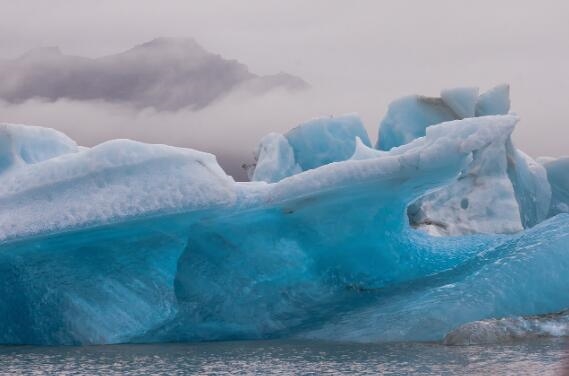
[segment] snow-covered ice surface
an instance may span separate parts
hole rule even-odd
[[[0,240],[38,234],[70,230],[76,228],[100,225],[136,217],[177,211],[210,208],[234,202],[236,198],[235,183],[218,165],[213,155],[192,150],[159,145],[149,145],[127,140],[113,140],[81,152],[65,154],[58,158],[53,158],[21,168],[17,168],[0,175]]]
[[[0,274],[0,344],[87,344],[232,339],[303,338],[358,341],[443,340],[448,333],[464,333],[494,320],[558,312],[569,306],[569,252],[569,215],[562,213],[567,204],[567,159],[540,159],[538,163],[514,147],[510,137],[519,119],[510,114],[507,85],[478,96],[477,88],[444,89],[440,98],[409,97],[393,103],[381,127],[393,146],[374,149],[357,115],[316,119],[303,124],[284,135],[272,133],[261,140],[252,182],[238,183],[224,173],[213,155],[193,150],[121,140],[109,141],[89,149],[80,147],[61,133],[43,128],[8,125],[0,127]]]

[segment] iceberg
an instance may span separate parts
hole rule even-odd
[[[463,171],[457,181],[445,188],[423,197],[409,206],[408,214],[412,225],[433,235],[459,235],[481,233],[514,233],[533,226],[547,218],[551,199],[551,189],[545,169],[537,162],[514,146],[508,133],[504,138],[496,139],[482,152],[473,154],[474,161]],[[429,98],[421,96],[406,97],[392,103],[385,118],[380,125],[378,149],[387,150],[398,147],[424,135],[429,126],[452,119],[462,119],[476,117],[502,116],[508,113],[510,107],[509,94],[509,85],[500,85],[478,96],[478,88],[459,88],[443,90],[440,98]]]
[[[513,316],[529,316],[561,311],[569,305],[569,298],[565,293],[569,280],[566,271],[569,266],[569,259],[566,245],[569,240],[569,214],[555,217],[498,244],[494,244],[454,269],[414,281],[389,299],[379,293],[374,304],[364,306],[337,320],[324,323],[321,327],[302,334],[304,338],[332,339],[362,342],[387,341],[439,341],[458,327],[467,323],[486,319]]]
[[[0,123],[0,174],[9,169],[24,165],[38,163],[63,154],[77,152],[78,148],[77,144],[64,134],[55,130],[47,128],[4,123]]]
[[[473,162],[463,171],[457,181],[438,191],[424,196],[409,206],[408,213],[412,225],[435,235],[457,235],[479,233],[513,233],[534,226],[549,217],[549,210],[552,194],[546,171],[540,164],[521,151],[515,148],[508,133],[504,138],[496,138],[481,152],[473,154]],[[512,126],[517,122],[517,118],[512,118]]]
[[[380,124],[378,139],[376,146],[377,149],[386,151],[398,146],[404,145],[417,138],[425,136],[427,127],[444,122],[458,119],[457,114],[440,98],[436,98],[414,95],[396,100],[389,105],[387,114]]]
[[[548,178],[546,169],[528,155],[519,150],[514,147],[510,139],[507,144],[508,173],[514,189],[519,209],[520,217],[524,228],[532,227],[549,217],[549,208],[551,204],[552,194],[552,187]]]
[[[416,138],[424,136],[427,127],[447,121],[477,116],[498,115],[504,115],[508,113],[510,108],[509,91],[509,85],[504,84],[496,87],[478,96],[478,88],[458,88],[443,90],[440,97],[430,97],[415,95],[402,98],[395,101],[390,104],[386,115],[380,125],[376,149],[387,150],[407,143]]]
[[[550,217],[560,213],[569,213],[569,157],[556,158],[540,159],[539,162],[542,162],[544,168],[545,168],[548,180],[551,186],[551,203],[548,214]]]
[[[473,160],[461,174],[456,181],[442,189],[427,195],[412,204],[408,210],[410,220],[414,227],[420,228],[434,235],[456,235],[478,233],[515,233],[521,231],[523,227],[513,185],[509,178],[507,169],[508,165],[506,146],[511,133],[518,119],[509,115],[504,117],[487,117],[463,120],[462,123],[475,121],[484,124],[483,119],[489,122],[506,121],[509,131],[502,134],[473,154]]]
[[[326,164],[346,160],[352,156],[355,150],[357,138],[367,146],[371,145],[367,132],[358,116],[353,114],[336,117],[327,117],[314,119],[298,126],[283,135],[272,133],[264,137],[259,144],[256,155],[257,162],[252,177],[253,181],[275,182],[287,177],[306,170],[317,168]]]
[[[298,126],[287,133],[286,137],[295,152],[295,157],[298,163],[303,170],[313,169],[329,163],[346,160],[353,154],[355,147],[355,138],[359,137],[362,142],[367,145],[371,145],[366,131],[359,117],[355,115],[345,115],[339,117],[321,118],[312,120]]]
[[[501,84],[480,95],[476,104],[475,111],[476,116],[497,115],[508,113],[510,108],[510,100],[509,96],[510,88],[508,84]]]
[[[564,337],[569,336],[569,311],[565,310],[560,312],[523,317],[523,316],[483,320],[465,324],[448,333],[442,342],[447,345],[475,345],[492,344],[517,340],[544,337]]]
[[[454,89],[441,90],[441,100],[460,118],[474,117],[478,98],[479,96],[479,92],[478,88],[454,88]]]
[[[566,245],[569,240],[569,214],[551,212],[565,197],[564,161],[535,161],[515,148],[509,139],[519,119],[511,114],[468,116],[480,101],[474,89],[443,91],[441,102],[455,117],[423,128],[424,133],[388,150],[374,150],[360,120],[353,115],[309,121],[285,135],[271,134],[262,139],[252,182],[236,182],[220,168],[214,155],[194,150],[122,140],[109,141],[91,148],[82,148],[58,132],[44,128],[8,127],[2,150],[9,162],[0,177],[0,344],[95,344],[279,338],[305,338],[359,341],[446,341],[471,323],[559,312],[569,306],[567,295],[569,262]]]
[[[270,133],[262,138],[258,147],[256,154],[256,164],[251,179],[253,181],[263,181],[271,183],[281,180],[286,177],[302,172],[301,167],[296,163],[294,151],[287,139],[283,135],[276,133]]]

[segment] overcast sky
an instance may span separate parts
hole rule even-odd
[[[515,134],[517,145],[533,156],[569,154],[569,123],[565,115],[569,94],[569,2],[563,0],[531,2],[483,0],[471,1],[441,0],[419,1],[250,0],[164,1],[117,0],[27,1],[0,0],[0,58],[13,58],[34,47],[59,46],[64,53],[92,57],[117,53],[160,36],[193,37],[206,49],[246,64],[253,73],[264,75],[283,71],[301,77],[312,85],[312,89],[303,93],[274,92],[259,98],[235,94],[199,112],[181,111],[168,113],[124,108],[118,105],[67,101],[52,103],[29,102],[24,104],[0,106],[0,120],[50,126],[63,130],[83,144],[91,145],[109,138],[121,137],[193,147],[239,158],[248,156],[262,135],[271,131],[283,131],[315,116],[356,112],[360,114],[373,140],[377,137],[377,126],[392,99],[414,93],[437,95],[442,87],[477,86],[484,90],[503,82],[511,84],[512,109],[523,118]]]

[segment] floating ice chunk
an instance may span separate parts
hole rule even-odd
[[[343,295],[348,299],[342,306],[347,308],[357,296],[375,296],[374,290],[429,275],[453,266],[476,253],[481,243],[488,245],[488,239],[438,239],[437,247],[432,246],[433,238],[408,229],[404,215],[406,204],[415,197],[452,179],[468,160],[468,155],[497,138],[504,137],[511,131],[509,123],[487,119],[470,119],[467,123],[457,122],[445,123],[432,128],[425,137],[376,158],[346,161],[330,164],[289,177],[277,183],[265,185],[258,198],[264,205],[255,209],[191,227],[187,248],[180,259],[176,282],[176,289],[180,310],[179,321],[172,325],[166,337],[174,335],[176,340],[237,338],[262,338],[277,333],[295,333],[295,327],[318,325],[322,315],[334,314],[318,307],[338,306],[331,303]],[[476,131],[484,126],[485,132]],[[370,295],[360,293],[368,290]]]
[[[442,99],[413,95],[396,100],[389,105],[387,114],[381,123],[379,129],[378,141],[376,148],[380,150],[389,150],[394,147],[406,144],[419,137],[425,136],[426,128],[432,125],[456,119],[458,118],[454,111],[445,104]]]
[[[417,224],[448,234],[518,230],[542,217],[547,200],[542,170],[528,157],[516,151],[508,140],[518,118],[509,114],[450,121],[422,128],[423,136],[387,151],[370,150],[355,121],[341,120],[338,127],[321,120],[291,132],[297,139],[276,135],[268,136],[259,152],[261,170],[272,180],[280,167],[305,169],[274,183],[256,182],[236,183],[221,170],[212,155],[191,150],[119,140],[51,158],[37,158],[33,164],[21,163],[0,178],[0,344],[70,344],[293,337],[364,341],[441,340],[445,334],[463,324],[489,318],[533,315],[568,308],[569,214],[560,214],[528,230],[511,235],[475,235],[440,238],[410,228],[406,213],[411,202],[420,204],[413,216],[431,221]],[[566,202],[567,162],[546,161],[555,200]],[[427,112],[440,107],[457,114],[439,98]],[[299,152],[307,164],[301,167]]]
[[[475,110],[479,92],[478,88],[458,88],[443,90],[441,93],[441,98],[446,105],[452,109],[459,118],[467,118],[475,116]]]
[[[549,211],[549,216],[553,216],[560,213],[569,213],[569,157],[563,157],[556,159],[551,158],[545,159],[542,158],[538,161],[542,163],[546,170],[548,179],[551,186],[552,195],[551,200],[551,205]]]
[[[380,124],[377,149],[386,150],[405,144],[416,138],[424,136],[426,128],[432,125],[447,121],[469,117],[507,114],[510,106],[509,95],[509,85],[505,84],[496,87],[478,97],[478,88],[459,88],[443,90],[440,98],[419,96],[417,95],[405,97],[392,102],[389,106],[387,114]]]
[[[496,115],[507,114],[510,108],[509,88],[509,84],[502,84],[491,89],[485,93],[481,94],[476,105],[476,116]]]
[[[259,338],[290,334],[297,326],[317,319],[313,312],[324,313],[333,301],[350,308],[350,299],[360,290],[373,289],[424,277],[464,262],[493,239],[439,239],[435,246],[431,238],[408,229],[404,213],[408,203],[429,190],[447,183],[466,165],[470,154],[510,130],[505,122],[490,122],[483,120],[442,124],[431,128],[426,136],[377,158],[342,161],[293,175],[276,183],[236,183],[221,170],[211,155],[190,150],[118,140],[18,169],[0,177],[0,333],[0,343],[80,344],[195,339]]]
[[[253,174],[252,181],[260,181],[275,182],[305,170],[313,169],[329,163],[347,160],[353,155],[356,145],[356,138],[360,139],[365,145],[371,145],[368,135],[361,121],[357,115],[344,115],[339,117],[321,118],[315,119],[302,124],[286,133],[284,137],[274,133],[263,138],[258,148],[257,159],[257,165]]]
[[[475,345],[492,344],[517,340],[526,340],[538,337],[556,337],[569,336],[569,311],[562,311],[557,313],[537,315],[524,317],[510,317],[498,319],[490,319],[472,322],[462,325],[449,333],[444,338],[443,343],[447,345]]]
[[[10,124],[0,124],[0,174],[10,168],[17,166],[36,163],[65,154],[78,151],[77,144],[72,140],[61,132],[48,128]]]
[[[329,163],[346,160],[350,158],[354,152],[357,136],[361,139],[363,143],[369,146],[371,145],[368,135],[361,121],[357,115],[345,115],[337,117],[321,118],[309,121],[300,125],[286,133],[285,136],[294,151],[296,161],[303,170],[313,169]]]
[[[276,133],[270,133],[262,138],[258,147],[257,156],[257,161],[251,181],[256,181],[275,182],[281,180],[286,177],[296,174],[302,171],[295,160],[294,152],[287,140],[283,135]]]

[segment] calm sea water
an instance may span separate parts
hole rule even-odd
[[[192,374],[215,375],[281,375],[383,374],[402,375],[408,374],[435,375],[564,375],[569,366],[569,341],[562,339],[543,339],[504,345],[460,347],[448,347],[436,344],[386,344],[381,345],[283,341],[226,342],[191,344],[128,345],[77,347],[50,347],[8,346],[0,347],[0,375],[113,375],[177,375]]]

